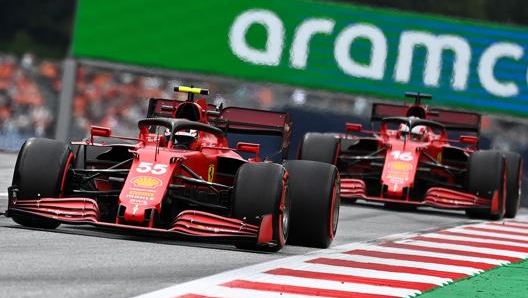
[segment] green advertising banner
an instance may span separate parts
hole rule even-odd
[[[427,15],[325,2],[315,2],[303,0],[177,0],[79,0],[72,51],[74,57],[113,61],[120,63],[223,76],[247,80],[278,83],[314,89],[370,95],[400,101],[405,90],[432,93],[435,104],[517,116],[528,116],[528,87],[526,42],[528,38],[527,28],[480,23]]]

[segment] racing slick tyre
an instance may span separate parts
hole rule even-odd
[[[292,201],[292,209],[290,219],[290,232],[288,240],[289,244],[321,248],[325,248],[329,247],[335,236],[338,225],[340,202],[340,177],[337,168],[333,165],[316,161],[298,160],[290,160],[284,164],[288,173],[289,185],[288,191]]]
[[[303,138],[299,147],[298,154],[298,159],[305,160],[309,160],[323,162],[332,164],[336,165],[339,152],[339,139],[334,136],[326,134],[320,133],[306,133]]]
[[[274,163],[246,163],[241,166],[236,174],[234,186],[233,213],[233,217],[240,219],[246,219],[250,223],[258,223],[251,221],[266,214],[272,214],[273,237],[272,238],[274,245],[266,246],[259,245],[255,243],[242,242],[236,243],[236,248],[274,252],[280,250],[284,245],[288,237],[290,216],[290,200],[287,191],[287,175],[286,171],[282,165]]]
[[[479,151],[472,153],[469,159],[468,178],[468,191],[473,194],[491,200],[495,192],[498,192],[500,202],[506,199],[505,179],[506,177],[506,165],[502,152],[490,150],[488,151]],[[502,218],[503,214],[491,215],[489,207],[484,209],[466,209],[466,215],[471,218],[486,219],[492,219],[496,220]]]
[[[506,184],[506,202],[505,213],[504,217],[509,218],[514,218],[519,210],[521,201],[521,197],[523,173],[524,170],[523,165],[523,161],[521,155],[515,152],[503,152],[506,162],[507,179]]]
[[[18,200],[31,199],[35,199],[45,197],[53,197],[58,198],[63,196],[64,192],[64,188],[66,184],[68,169],[73,164],[73,154],[70,147],[64,142],[50,139],[40,138],[29,138],[23,145],[18,155],[14,170],[12,184],[18,188]],[[52,229],[56,228],[61,224],[54,220],[18,214],[13,214],[12,218],[17,223],[24,226],[39,228]]]

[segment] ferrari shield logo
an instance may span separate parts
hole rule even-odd
[[[212,182],[214,177],[214,173],[215,169],[213,164],[210,164],[208,168],[208,176],[207,180],[210,182]]]

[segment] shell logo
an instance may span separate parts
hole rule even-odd
[[[139,187],[154,188],[161,185],[162,181],[159,179],[154,177],[144,176],[141,176],[133,178],[131,182],[136,186]]]
[[[412,169],[412,165],[411,163],[396,161],[395,162],[391,162],[389,165],[389,169],[396,171],[408,171]]]

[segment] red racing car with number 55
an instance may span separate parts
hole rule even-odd
[[[62,224],[86,224],[152,235],[163,235],[181,239],[233,243],[239,248],[266,251],[279,251],[286,243],[324,248],[330,246],[337,230],[339,211],[339,173],[334,165],[315,161],[285,160],[290,141],[292,123],[288,113],[233,107],[217,107],[206,103],[205,99],[194,99],[195,94],[207,95],[209,90],[190,87],[176,87],[175,91],[188,93],[188,100],[150,98],[146,118],[138,121],[139,137],[114,136],[109,128],[93,126],[89,139],[68,143],[56,140],[37,138],[28,139],[19,152],[9,193],[7,216],[23,226],[52,229]],[[279,163],[260,155],[260,144],[241,141],[230,147],[227,136],[233,133],[242,137],[246,135],[276,136],[280,138],[280,148],[274,152],[281,154]]]

